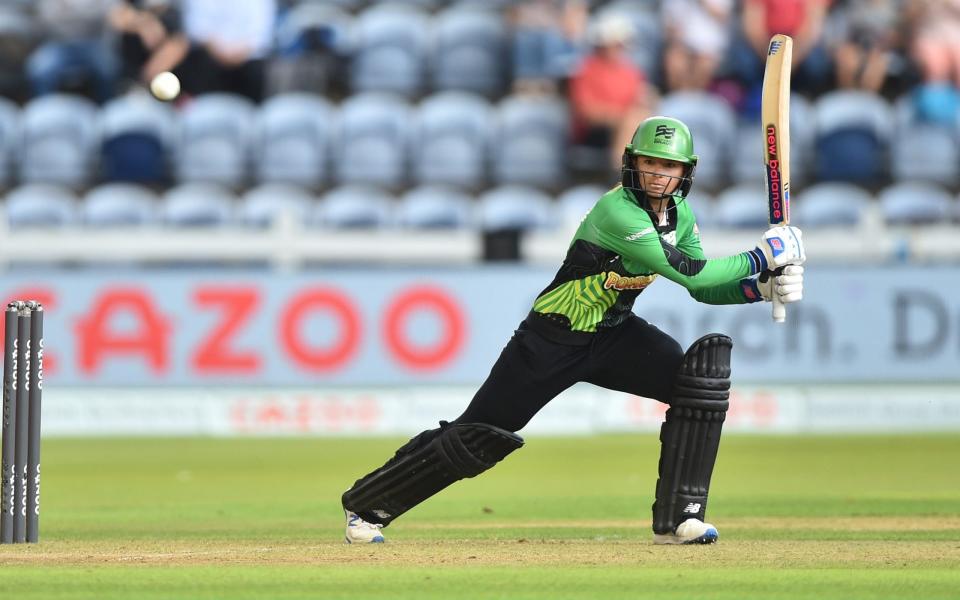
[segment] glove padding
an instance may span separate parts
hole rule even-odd
[[[757,284],[758,290],[765,301],[772,302],[775,293],[779,298],[780,302],[784,304],[796,302],[802,299],[803,293],[803,276],[804,268],[799,265],[786,265],[779,274],[769,270],[765,271],[759,276]]]
[[[806,259],[804,247],[802,241],[802,233],[799,228],[791,226],[776,226],[768,229],[763,236],[757,250],[765,258],[766,263],[761,270],[774,270],[785,265],[791,264],[798,265],[802,264]]]

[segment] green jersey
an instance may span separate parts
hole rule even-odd
[[[759,300],[754,282],[748,278],[757,273],[762,262],[756,251],[715,259],[706,259],[700,245],[699,231],[689,203],[670,200],[665,224],[658,223],[655,213],[641,208],[632,192],[618,186],[605,194],[587,214],[575,234],[564,261],[554,280],[534,301],[533,312],[548,319],[563,329],[583,335],[620,324],[630,314],[636,297],[660,275],[682,285],[697,301],[712,304],[740,304]]]

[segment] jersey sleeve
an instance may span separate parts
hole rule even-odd
[[[720,305],[740,304],[756,302],[763,300],[756,287],[756,281],[751,278],[743,278],[707,288],[690,290],[690,295],[699,302],[707,304]],[[692,212],[688,208],[689,214],[689,219],[681,220],[682,226],[678,228],[678,249],[687,256],[701,260],[706,258],[701,246],[699,230]]]
[[[662,240],[648,219],[630,218],[619,212],[613,212],[594,226],[598,229],[594,233],[601,244],[620,254],[624,259],[665,277],[683,286],[693,294],[741,280],[757,273],[761,262],[751,251],[723,258],[705,259],[698,242],[693,243],[685,239],[684,232],[678,231],[678,245],[674,246]]]

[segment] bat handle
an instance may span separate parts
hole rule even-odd
[[[774,322],[779,323],[784,323],[786,316],[786,307],[780,300],[778,296],[775,293],[772,302],[772,317]]]

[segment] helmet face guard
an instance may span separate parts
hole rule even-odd
[[[622,157],[621,174],[623,187],[633,192],[643,207],[648,208],[648,197],[642,186],[642,171],[635,168],[634,159],[638,156],[647,156],[679,162],[687,166],[685,172],[680,178],[680,183],[671,195],[684,200],[691,189],[698,156],[694,154],[692,137],[687,126],[677,119],[658,116],[646,119],[640,124],[626,147]]]

